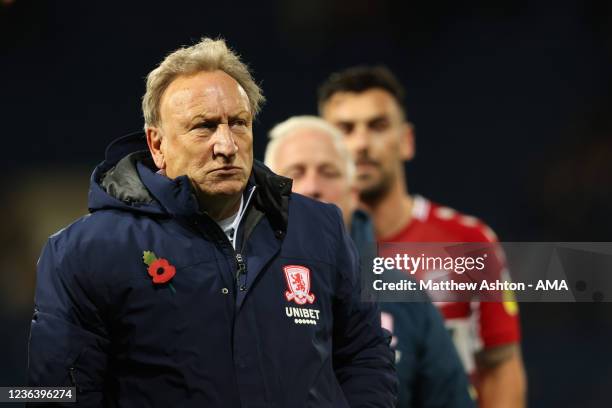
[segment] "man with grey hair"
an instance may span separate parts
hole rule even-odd
[[[314,199],[337,205],[342,211],[346,225],[357,205],[357,194],[353,186],[354,165],[341,139],[341,133],[334,127],[320,118],[313,116],[295,116],[275,126],[269,133],[269,142],[266,148],[264,163],[276,173],[292,179],[294,191]]]
[[[358,197],[354,184],[355,167],[349,152],[343,142],[341,132],[321,118],[312,116],[296,116],[278,124],[269,133],[270,139],[265,152],[265,162],[274,172],[292,179],[294,192],[325,202],[335,204],[342,210],[346,226],[362,255],[362,264],[371,265],[373,260],[367,258],[367,253],[374,253],[367,248],[375,244],[374,229],[367,214],[357,208]],[[468,393],[468,382],[458,355],[438,311],[425,295],[415,295],[414,302],[400,303],[382,303],[382,324],[393,336],[392,346],[395,350],[399,387],[398,408],[412,407],[417,408],[441,407],[450,408],[467,408],[475,406]]]
[[[36,298],[29,347],[28,379],[31,386],[75,386],[80,406],[163,407],[392,407],[398,387],[388,335],[381,329],[377,305],[361,301],[357,259],[337,208],[291,193],[291,180],[274,174],[253,159],[252,122],[264,98],[244,63],[220,40],[204,39],[198,44],[175,51],[149,74],[143,104],[145,131],[118,139],[107,148],[105,160],[93,172],[89,197],[90,214],[50,237],[38,263]]]

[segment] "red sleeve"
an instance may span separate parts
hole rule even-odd
[[[507,344],[516,343],[520,341],[520,330],[518,310],[518,305],[514,300],[503,302],[483,302],[479,304],[479,329],[484,349]]]
[[[479,311],[478,324],[479,322],[479,333],[481,338],[483,349],[519,342],[521,337],[520,332],[520,323],[518,306],[513,291],[505,291],[500,293],[502,301],[492,302],[481,302],[478,307]],[[491,280],[496,279],[509,280],[510,278],[506,264],[505,255],[502,248],[498,243],[495,233],[485,224],[481,224],[475,233],[482,235],[472,240],[488,242],[495,245],[496,251],[495,261],[490,264],[492,268],[487,278]]]

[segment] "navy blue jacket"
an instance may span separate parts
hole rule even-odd
[[[473,408],[475,404],[469,394],[469,382],[459,357],[439,311],[430,301],[426,293],[415,291],[413,301],[406,302],[407,296],[403,293],[401,301],[380,303],[385,324],[392,333],[393,338],[391,344],[396,352],[396,365],[399,381],[398,408]],[[358,210],[353,213],[351,224],[351,236],[362,254],[362,264],[372,266],[372,260],[367,258],[376,248],[371,248],[375,242],[373,227],[369,216]],[[397,272],[399,278],[404,279],[407,277],[401,272]]]
[[[76,386],[80,406],[163,407],[392,407],[398,387],[388,335],[381,330],[379,311],[374,304],[360,302],[357,259],[337,208],[291,193],[291,180],[277,176],[256,162],[248,185],[257,187],[240,227],[236,251],[217,224],[199,209],[193,190],[185,175],[172,180],[156,173],[141,134],[121,138],[108,147],[105,160],[93,172],[89,196],[90,214],[50,237],[39,260],[34,312],[29,347],[28,379],[31,386]],[[152,279],[158,273],[167,277],[173,267],[176,274],[166,283],[154,283]],[[285,266],[297,266],[307,273],[286,276]],[[159,262],[150,275],[151,255],[151,251]]]

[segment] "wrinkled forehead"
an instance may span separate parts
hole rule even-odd
[[[286,168],[297,165],[308,166],[318,166],[325,165],[332,166],[344,172],[345,163],[343,158],[337,147],[334,143],[332,137],[322,130],[307,128],[302,128],[292,131],[282,139],[276,153],[276,162],[279,168]]]
[[[240,111],[250,112],[250,107],[248,97],[242,86],[232,77],[222,71],[205,71],[190,75],[183,75],[174,79],[163,94],[161,102],[161,112],[162,118],[187,116],[197,114],[224,115],[233,115]]]

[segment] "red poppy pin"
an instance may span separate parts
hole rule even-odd
[[[167,283],[171,290],[176,293],[174,286],[169,281],[174,277],[176,270],[174,266],[169,263],[167,259],[157,257],[153,251],[143,251],[143,261],[148,267],[147,271],[152,278],[153,283],[157,285]]]

